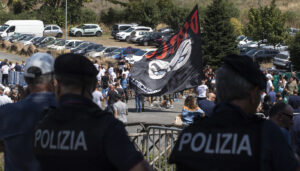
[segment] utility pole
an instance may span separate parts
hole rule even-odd
[[[66,0],[65,9],[65,45],[67,41],[67,36],[68,32],[67,27],[67,4],[68,0]]]

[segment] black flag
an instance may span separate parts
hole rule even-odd
[[[156,51],[151,54],[147,55],[141,60],[134,64],[131,77],[131,82],[135,87],[138,94],[149,95],[158,95],[169,94],[187,89],[192,88],[200,84],[202,73],[202,65],[201,46],[200,37],[201,37],[198,13],[198,7],[196,6],[187,18],[184,24],[179,31],[175,34],[167,41],[162,43],[162,44]]]

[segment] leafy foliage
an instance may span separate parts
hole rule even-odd
[[[175,30],[179,29],[183,23],[189,11],[189,10],[177,6],[170,0],[130,0],[126,3],[115,0],[107,0],[110,2],[121,5],[126,8],[122,11],[118,11],[110,8],[107,12],[101,12],[101,21],[107,24],[112,24],[123,20],[127,22],[132,22],[147,26],[156,27],[160,23],[165,23],[171,27]]]
[[[209,5],[204,17],[204,23],[202,24],[203,28],[203,39],[202,44],[204,63],[211,65],[216,67],[221,65],[222,58],[229,54],[236,53],[235,49],[236,49],[237,44],[235,40],[236,36],[234,33],[234,29],[230,22],[230,9],[226,8],[227,0],[213,0],[213,4]]]
[[[296,34],[296,35],[289,45],[290,58],[293,65],[294,69],[299,71],[300,69],[300,32]]]
[[[249,21],[245,29],[245,32],[247,36],[252,38],[257,41],[262,40],[268,40],[268,44],[269,43],[275,46],[276,44],[284,42],[284,40],[286,37],[285,19],[285,15],[281,13],[281,11],[276,7],[275,0],[273,0],[270,6],[261,7],[257,9],[251,8],[248,13]]]

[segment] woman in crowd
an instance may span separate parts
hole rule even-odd
[[[203,110],[198,107],[195,102],[195,98],[193,96],[189,95],[186,99],[184,103],[184,106],[182,111],[181,116],[183,123],[184,124],[189,124],[193,123],[195,119],[203,118],[205,115]]]

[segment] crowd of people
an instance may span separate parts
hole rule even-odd
[[[183,109],[180,116],[185,128],[181,134],[170,158],[170,162],[177,164],[179,170],[197,170],[205,168],[216,170],[220,167],[230,168],[234,170],[258,170],[284,169],[281,163],[285,166],[289,166],[288,170],[295,170],[300,168],[299,164],[295,156],[300,156],[300,141],[298,137],[300,118],[296,113],[300,113],[300,97],[298,93],[299,82],[295,73],[291,73],[290,78],[281,74],[276,82],[274,73],[266,71],[262,72],[249,62],[248,58],[240,56],[229,56],[223,67],[215,71],[210,66],[206,66],[201,84],[193,89],[157,97],[148,97],[135,93],[134,89],[130,83],[130,74],[133,66],[123,62],[114,67],[110,65],[106,66],[98,61],[91,61],[81,55],[69,54],[61,55],[55,61],[51,55],[44,53],[37,53],[21,64],[10,64],[7,60],[1,61],[1,69],[2,75],[7,74],[6,70],[23,72],[27,87],[8,85],[5,78],[0,86],[0,141],[4,142],[5,164],[5,170],[70,170],[81,170],[87,168],[110,170],[152,170],[136,149],[128,137],[123,123],[127,123],[128,108],[127,104],[130,99],[135,99],[136,112],[143,112],[145,108],[145,102],[148,101],[150,107],[173,108],[177,99],[184,99]],[[220,150],[225,137],[229,135],[230,131],[233,143],[239,143],[232,147],[232,155],[241,155],[241,160],[235,156],[224,156],[229,161],[239,160],[238,164],[229,163],[223,163],[217,155],[227,154],[226,149]],[[212,156],[221,165],[214,165],[211,161]],[[200,136],[202,144],[195,144]],[[216,146],[216,150],[209,149],[211,145]],[[263,164],[258,164],[256,160],[262,160]],[[244,68],[249,70],[250,74],[245,72]],[[255,151],[261,146],[261,151]],[[254,155],[255,159],[247,157]]]

